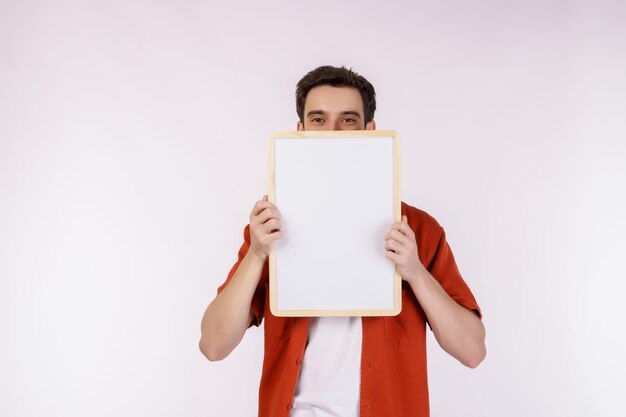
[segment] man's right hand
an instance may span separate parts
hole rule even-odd
[[[268,196],[264,195],[262,200],[256,202],[250,214],[250,229],[251,245],[249,250],[262,260],[266,260],[270,252],[272,242],[282,238],[281,223],[281,216],[277,206],[268,201]]]

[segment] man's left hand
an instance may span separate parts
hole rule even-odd
[[[402,215],[402,221],[393,223],[390,229],[385,236],[385,241],[386,257],[395,263],[397,271],[403,279],[410,283],[416,279],[423,271],[424,267],[419,258],[417,249],[417,245],[415,235],[407,222],[407,215]]]

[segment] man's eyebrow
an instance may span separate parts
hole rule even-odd
[[[341,115],[352,115],[361,118],[362,116],[359,112],[355,111],[345,111],[341,112]],[[327,114],[322,110],[312,110],[308,112],[307,112],[306,116],[309,116],[317,114],[323,114],[321,115]]]
[[[356,111],[345,111],[340,113],[343,115],[353,115],[359,117],[359,118],[362,117],[360,113]]]

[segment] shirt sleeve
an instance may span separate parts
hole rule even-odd
[[[469,288],[463,279],[458,269],[451,249],[446,240],[446,235],[444,230],[435,220],[431,218],[436,244],[431,258],[429,263],[426,267],[433,276],[440,284],[450,297],[458,303],[466,308],[474,311],[481,320],[482,318],[482,312]]]
[[[265,283],[268,279],[269,273],[268,262],[266,261],[264,265],[261,277],[252,299],[251,304],[251,312],[253,313],[254,317],[250,325],[259,326],[263,318],[265,299]],[[250,247],[250,229],[249,225],[246,225],[243,232],[244,241],[238,253],[238,259],[231,269],[224,283],[218,288],[217,293],[219,294],[228,284],[234,275]]]

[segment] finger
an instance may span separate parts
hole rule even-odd
[[[388,251],[394,251],[394,243],[392,243],[396,241],[389,240],[386,240],[385,243],[384,248]]]
[[[399,261],[400,255],[397,254],[392,251],[386,251],[386,258],[389,259],[395,263],[396,263]]]
[[[268,201],[268,196],[266,195],[264,195],[262,199],[264,201]]]
[[[272,219],[276,219],[280,220],[282,217],[280,213],[277,209],[271,208],[265,208],[259,215],[251,217],[251,225],[256,225],[263,224]]]
[[[385,245],[385,249],[388,250],[392,251],[397,254],[400,255],[405,254],[408,248],[401,243],[392,239],[390,239],[386,241]]]
[[[395,221],[397,222],[393,222],[391,226],[391,229],[400,230],[403,226],[404,223],[400,221]]]
[[[412,230],[408,224],[404,222],[394,222],[391,227],[391,229],[400,231],[401,232],[405,235],[410,237],[414,237],[414,234]]]
[[[282,231],[279,224],[277,228],[270,227],[266,227],[265,225],[260,225],[253,229],[252,233],[254,237],[253,240],[258,241],[261,245],[265,246],[273,241],[282,238]]]
[[[250,214],[250,218],[257,215],[266,208],[276,208],[276,206],[272,203],[268,201],[262,200],[261,201],[257,201],[252,210]]]
[[[278,230],[267,235],[266,242],[269,243],[270,243],[277,240],[282,238],[283,236],[283,232],[279,230]]]
[[[385,237],[385,239],[387,239],[391,236],[392,232],[396,231],[400,233],[401,225],[397,222],[392,223],[392,224]]]
[[[282,226],[280,221],[276,219],[270,219],[270,220],[261,226],[263,231],[267,234],[269,234],[275,231],[280,230],[281,230]]]
[[[406,226],[403,227],[404,230],[406,235],[410,237],[415,237],[415,235],[412,229],[408,223],[408,218],[405,214],[404,216],[403,214],[402,219],[403,222]]]
[[[393,240],[397,241],[403,245],[410,245],[411,241],[411,238],[397,230],[391,229],[387,234],[385,240],[393,239]]]
[[[385,240],[389,239],[393,239],[406,244],[411,242],[412,238],[401,232],[400,228],[392,228],[386,233],[385,238]]]

